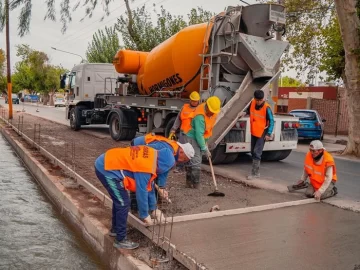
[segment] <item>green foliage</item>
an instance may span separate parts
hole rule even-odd
[[[282,78],[281,79],[281,87],[292,87],[305,86],[302,82],[296,79],[286,76]]]
[[[114,27],[105,27],[105,31],[101,30],[94,34],[92,42],[88,46],[87,50],[86,55],[88,62],[93,63],[112,63],[114,57],[116,53],[120,48],[118,35]]]
[[[176,16],[172,15],[161,6],[158,13],[154,4],[154,11],[157,15],[156,25],[153,25],[149,11],[144,4],[143,6],[132,11],[132,16],[121,16],[118,20],[115,26],[116,30],[120,32],[125,48],[133,50],[144,51],[149,51],[159,44],[178,32],[186,26],[199,23],[206,22],[215,14],[213,14],[198,7],[197,9],[193,8],[188,15],[188,23],[184,20],[183,16]],[[132,18],[131,24],[129,18]]]
[[[85,8],[85,14],[82,20],[87,17],[91,18],[95,9],[99,5],[101,5],[104,11],[104,17],[110,14],[109,7],[110,2],[117,1],[119,0],[83,0],[71,1],[76,3],[72,6],[70,4],[70,0],[42,0],[47,7],[46,14],[45,12],[44,20],[49,19],[53,21],[57,21],[57,13],[55,8],[56,4],[60,3],[60,9],[59,13],[60,17],[60,21],[62,26],[61,30],[64,34],[68,28],[68,23],[72,21],[71,13],[79,7]],[[30,32],[30,24],[32,13],[32,5],[35,0],[7,0],[10,2],[9,7],[10,10],[21,8],[18,24],[18,35],[22,37]],[[5,4],[6,0],[0,0],[0,31],[2,31],[4,27],[5,21]]]
[[[17,46],[17,56],[20,57],[21,61],[16,63],[15,68],[15,72],[12,77],[13,83],[14,92],[18,92],[24,89],[28,89],[29,91],[34,92],[48,93],[55,90],[59,87],[60,80],[59,79],[61,74],[65,72],[64,69],[56,66],[52,66],[48,64],[48,56],[43,52],[34,50],[27,45],[22,45]]]
[[[0,49],[0,93],[6,91],[6,86],[7,84],[5,74],[5,70],[6,56],[4,50]]]

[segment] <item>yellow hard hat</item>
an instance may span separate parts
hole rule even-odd
[[[195,101],[199,101],[200,100],[200,96],[198,92],[194,91],[190,94],[190,100]]]
[[[216,96],[210,96],[206,101],[207,106],[210,111],[215,114],[219,113],[221,108],[221,103],[220,99]]]

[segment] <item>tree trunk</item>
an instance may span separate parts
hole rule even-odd
[[[345,53],[345,75],[346,97],[348,109],[349,121],[349,140],[346,148],[343,154],[351,154],[360,157],[360,55],[355,50],[360,50],[360,35],[359,31],[360,27],[360,22],[356,8],[357,0],[335,0],[336,9],[338,16]]]

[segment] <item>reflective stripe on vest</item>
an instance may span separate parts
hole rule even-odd
[[[206,139],[211,137],[213,128],[215,124],[217,115],[215,114],[210,117],[207,116],[206,113],[205,107],[206,103],[202,103],[197,107],[192,116],[191,119],[195,118],[198,115],[203,115],[204,117],[205,123],[205,127],[204,138]]]
[[[327,167],[332,166],[333,168],[333,172],[332,181],[337,181],[336,169],[334,160],[332,156],[326,151],[324,151],[322,163],[319,165],[315,164],[315,163],[310,152],[308,152],[305,158],[305,163],[304,168],[309,177],[311,185],[313,186],[315,190],[318,190],[322,185],[325,180],[325,176],[326,170]]]
[[[157,166],[157,151],[151,147],[145,146],[136,146],[140,149],[137,151],[133,151],[130,147],[124,148],[114,148],[109,150],[105,153],[104,166],[104,170],[120,170],[118,171],[126,170],[131,172],[135,172],[148,173],[152,175],[147,187],[147,191],[151,191],[152,187],[152,182],[157,176],[156,172]],[[131,191],[136,192],[136,184],[134,179],[130,177],[125,176],[123,180],[124,188]]]
[[[265,103],[260,110],[255,110],[256,103],[255,99],[251,102],[250,109],[250,122],[251,134],[256,137],[262,137],[264,131],[267,126],[266,113],[266,111],[269,106],[265,101]]]
[[[156,135],[154,135],[150,133],[146,135],[145,136],[145,143],[148,144],[149,144],[154,141],[160,141],[164,142],[168,144],[172,147],[174,156],[177,154],[179,147],[179,146],[176,141],[172,140],[169,139],[162,136]]]
[[[192,114],[196,109],[196,107],[192,107],[190,104],[184,104],[180,113],[180,117],[181,123],[180,130],[185,133],[188,133],[191,129],[191,125],[192,117],[191,119]]]

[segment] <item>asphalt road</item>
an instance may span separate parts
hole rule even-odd
[[[270,185],[273,184],[290,185],[299,179],[302,173],[305,154],[307,148],[308,142],[300,142],[297,150],[292,152],[288,158],[279,162],[263,162],[261,165],[261,175],[263,180],[268,181]],[[339,192],[337,197],[360,202],[360,161],[343,159],[335,157],[337,169],[338,179],[339,179],[337,184]],[[45,118],[62,124],[69,125],[69,121],[65,119],[65,107],[58,108],[43,106],[42,105],[36,106],[27,104],[23,105],[22,103],[19,105],[14,105],[14,111],[20,111],[24,108],[26,113]],[[245,176],[251,169],[251,158],[247,155],[241,155],[235,163],[226,165],[217,165],[216,167],[230,170],[234,173],[238,173]],[[94,125],[86,127],[86,129],[96,131],[104,135],[108,136],[108,132],[105,125],[98,126]],[[325,144],[326,149],[336,150],[344,148],[344,146],[331,144]],[[4,105],[4,99],[0,99],[0,104]]]

